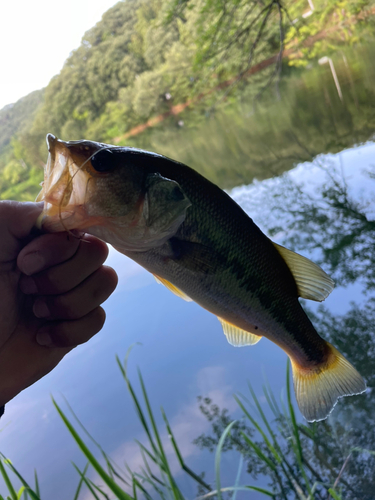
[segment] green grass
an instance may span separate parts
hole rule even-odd
[[[273,491],[251,485],[239,485],[244,460],[241,454],[237,473],[233,486],[222,486],[220,467],[224,444],[229,441],[238,421],[231,421],[223,431],[217,445],[213,467],[215,479],[215,486],[208,483],[185,463],[166,415],[162,408],[161,411],[167,435],[182,471],[199,490],[201,495],[194,500],[201,500],[210,498],[235,500],[238,491],[255,491],[271,498],[282,499],[295,498],[299,500],[313,500],[319,488],[324,490],[326,499],[343,500],[340,488],[340,479],[349,457],[348,457],[333,484],[325,484],[314,477],[314,469],[307,458],[305,448],[306,438],[313,441],[315,424],[308,426],[298,423],[291,397],[289,363],[286,380],[287,396],[286,406],[281,409],[268,386],[264,386],[264,394],[269,407],[275,417],[275,422],[283,422],[283,426],[276,435],[275,426],[267,417],[252,387],[249,384],[250,400],[244,396],[234,396],[243,414],[242,420],[251,425],[251,433],[240,430],[239,433],[247,447],[264,466],[269,476],[277,486]],[[141,388],[138,396],[127,374],[127,362],[130,349],[123,364],[117,357],[117,362],[130,394],[140,423],[147,438],[147,445],[138,442],[143,460],[143,466],[137,471],[121,470],[90,435],[71,410],[73,416],[81,429],[80,433],[57,403],[53,400],[53,404],[72,437],[88,461],[82,470],[73,464],[78,476],[78,484],[72,500],[79,500],[84,490],[89,490],[92,498],[96,500],[106,499],[133,500],[141,499],[152,500],[187,500],[171,470],[171,466],[165,450],[161,432],[157,425],[141,372],[137,372]],[[1,454],[0,459],[0,472],[8,491],[6,497],[0,495],[0,500],[42,500],[38,478],[35,471],[34,484],[30,485],[8,459]],[[99,460],[89,449],[83,437],[82,432],[95,445],[99,453]],[[375,455],[374,451],[354,447],[349,454],[364,453]],[[94,471],[106,486],[105,490],[92,480]],[[288,442],[293,454],[287,454],[283,445],[285,438]],[[261,441],[255,441],[254,434],[259,437]]]

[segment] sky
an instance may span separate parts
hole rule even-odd
[[[78,47],[85,32],[95,25],[101,18],[104,12],[115,4],[118,0],[65,0],[61,2],[45,0],[15,0],[1,3],[0,12],[0,62],[1,66],[0,91],[0,109],[35,90],[45,87],[53,76],[59,73],[70,52]]]

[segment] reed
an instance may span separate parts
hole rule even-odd
[[[220,467],[224,443],[229,439],[238,422],[234,420],[227,425],[218,442],[214,462],[215,485],[208,484],[198,473],[193,471],[185,462],[165,412],[161,409],[164,426],[182,472],[203,492],[195,500],[215,498],[221,500],[228,498],[235,500],[238,491],[255,491],[267,497],[286,500],[292,497],[301,500],[313,500],[318,490],[324,490],[328,499],[343,500],[340,485],[341,475],[345,467],[345,463],[333,484],[325,484],[320,479],[309,462],[305,449],[306,437],[313,442],[314,438],[314,426],[305,426],[297,421],[290,388],[290,368],[288,362],[286,377],[286,404],[280,407],[268,385],[264,385],[264,395],[276,421],[283,424],[276,432],[274,423],[266,415],[251,385],[249,385],[250,398],[243,396],[235,396],[236,401],[243,414],[243,419],[251,426],[252,432],[239,431],[246,445],[264,465],[277,487],[272,491],[252,485],[239,485],[244,459],[240,453],[239,466],[233,486],[222,486]],[[73,500],[79,500],[87,489],[94,500],[136,500],[140,499],[153,500],[187,500],[186,494],[180,489],[179,482],[172,472],[170,461],[166,453],[161,431],[158,427],[141,372],[137,371],[141,389],[138,395],[127,373],[127,363],[130,349],[122,363],[117,356],[117,362],[132,399],[141,426],[147,438],[147,445],[138,442],[143,460],[143,466],[137,471],[133,471],[126,467],[121,469],[87,431],[70,408],[75,424],[67,416],[53,399],[53,404],[72,437],[88,461],[83,469],[73,464],[79,477]],[[0,500],[42,500],[37,473],[35,471],[34,482],[31,486],[15,467],[10,460],[0,454],[0,473],[8,490],[5,498],[0,494]],[[374,451],[356,447],[350,450],[350,454],[365,453],[375,455]],[[90,451],[86,443],[87,439],[96,445],[99,459]],[[292,452],[292,457],[286,454],[282,440],[289,440]],[[92,478],[95,472],[106,486],[98,486]],[[254,433],[259,437],[260,441],[255,441]],[[287,490],[285,484],[289,485]]]

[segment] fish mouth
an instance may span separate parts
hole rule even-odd
[[[85,208],[85,203],[90,176],[84,167],[84,160],[80,165],[74,160],[70,151],[70,143],[59,140],[53,134],[48,134],[46,138],[49,153],[47,162],[44,173],[44,180],[42,183],[42,188],[36,200],[37,202],[44,201],[44,208],[37,222],[37,227],[52,232],[65,231],[75,229],[83,229],[87,226],[89,218]]]

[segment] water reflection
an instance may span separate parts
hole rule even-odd
[[[311,161],[321,153],[336,153],[348,147],[366,141],[375,133],[375,95],[373,58],[374,46],[370,45],[336,54],[333,58],[343,94],[343,102],[339,97],[329,67],[320,66],[316,63],[302,73],[292,73],[282,80],[280,99],[276,98],[273,87],[254,108],[253,96],[246,98],[246,92],[240,105],[229,105],[202,124],[200,118],[192,116],[184,129],[170,129],[149,131],[148,135],[132,139],[135,145],[151,148],[170,157],[176,158],[197,170],[224,189],[229,189],[242,184],[248,184],[255,178],[260,180],[280,174],[301,162]]]
[[[310,480],[332,485],[339,476],[343,498],[370,500],[374,498],[375,457],[361,449],[375,450],[375,401],[373,395],[375,384],[375,253],[375,225],[374,168],[371,161],[375,156],[375,145],[370,143],[360,148],[342,153],[336,157],[322,156],[311,164],[307,164],[279,179],[273,179],[263,184],[261,189],[252,187],[235,189],[234,196],[239,202],[246,200],[247,210],[262,220],[264,228],[286,246],[318,260],[350,299],[336,305],[327,299],[327,305],[311,306],[303,302],[318,332],[337,347],[358,369],[367,381],[368,390],[365,395],[342,399],[326,421],[307,426],[303,441],[304,455]],[[217,406],[211,398],[199,399],[202,413],[213,423],[213,433],[200,435],[195,442],[200,448],[212,450],[225,427],[232,418],[224,408]],[[269,474],[269,469],[237,431],[231,437],[226,449],[235,447],[247,459],[247,472],[255,478],[260,474]],[[285,440],[284,451],[295,469],[296,480],[304,481],[297,464],[293,462],[292,446],[286,442],[291,433],[284,418],[278,416],[276,424],[280,441]],[[275,491],[280,491],[278,498],[285,498],[294,491],[284,475],[279,479],[271,474],[271,484]],[[316,490],[314,498],[327,498],[328,487],[321,486]],[[254,429],[246,425],[246,431],[250,436],[254,435]],[[268,449],[261,440],[258,444],[265,454]],[[345,462],[345,469],[339,473]]]
[[[139,139],[147,149],[154,149],[193,166],[224,187],[229,188],[291,170],[289,176],[268,180],[233,190],[231,194],[262,228],[278,241],[321,263],[337,282],[337,288],[321,307],[307,306],[318,331],[340,349],[365,377],[371,390],[375,384],[374,362],[375,288],[374,242],[375,198],[374,164],[375,146],[370,143],[338,155],[319,156],[313,163],[291,168],[300,161],[309,161],[322,152],[337,152],[369,139],[375,130],[373,51],[364,48],[358,53],[347,53],[348,68],[340,53],[335,64],[343,94],[343,104],[339,99],[330,73],[321,67],[292,75],[281,90],[281,100],[261,104],[256,111],[244,100],[242,109],[232,108],[195,128],[164,132],[156,131]],[[231,393],[247,391],[247,379],[251,380],[257,396],[262,397],[263,371],[266,375],[277,398],[285,384],[285,357],[281,350],[266,340],[251,348],[235,349],[228,344],[216,319],[194,304],[185,303],[157,284],[150,275],[122,256],[112,252],[109,263],[121,274],[119,289],[106,304],[107,322],[104,330],[89,343],[74,350],[53,372],[9,404],[1,426],[1,451],[13,461],[31,483],[34,468],[38,469],[43,497],[64,500],[72,497],[79,479],[69,461],[84,467],[84,460],[66,432],[51,405],[49,394],[64,394],[80,418],[103,447],[120,462],[138,463],[133,440],[143,438],[115,362],[115,354],[123,356],[133,342],[142,342],[143,346],[132,354],[129,377],[136,378],[136,366],[140,365],[154,408],[163,405],[185,456],[196,470],[206,470],[208,482],[213,483],[213,459],[190,443],[203,432],[208,440],[199,442],[207,449],[211,448],[229,417],[239,416]],[[342,399],[327,422],[312,426],[315,439],[305,436],[304,446],[315,477],[334,482],[352,446],[375,449],[375,404],[370,390],[365,396]],[[348,498],[373,499],[374,457],[354,451],[340,479]],[[264,482],[262,465],[240,440],[227,446],[237,448],[246,456],[248,471]],[[238,456],[222,468],[223,484],[233,484],[238,462]],[[277,422],[288,452],[290,431]],[[197,393],[210,399],[200,401],[210,421],[201,414],[196,403]],[[194,498],[196,491],[186,487],[188,498]],[[213,435],[209,434],[210,424],[216,424]],[[284,484],[285,491],[290,491],[290,485]],[[219,406],[212,409],[210,400]]]

